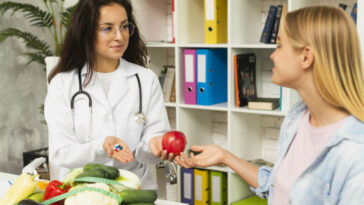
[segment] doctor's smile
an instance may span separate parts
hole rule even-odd
[[[112,48],[116,51],[120,51],[124,48],[123,47],[122,45],[114,45],[116,46],[111,46],[111,48]]]

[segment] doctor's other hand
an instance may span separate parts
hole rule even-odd
[[[223,164],[225,159],[230,155],[228,155],[226,150],[217,145],[208,145],[204,146],[191,146],[191,150],[195,152],[202,152],[195,156],[191,151],[190,156],[190,158],[187,157],[185,153],[181,153],[181,155],[176,157],[175,160],[177,164],[186,168],[191,168],[195,166],[203,167],[207,167],[217,165]]]
[[[163,136],[157,136],[155,137],[154,137],[150,140],[148,145],[153,155],[158,157],[162,160],[167,160],[170,162],[172,162],[175,157],[176,156],[172,153],[167,154],[167,150],[163,150],[162,144],[162,140]]]
[[[112,136],[107,136],[104,141],[103,146],[104,150],[108,153],[109,157],[113,158],[120,161],[120,162],[125,163],[133,161],[134,158],[133,155],[128,146],[124,141],[119,138]],[[117,143],[118,144],[121,146],[122,146],[122,150],[116,151],[115,152],[114,147]]]

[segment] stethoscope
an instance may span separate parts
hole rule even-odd
[[[91,114],[90,120],[91,122],[90,130],[92,126],[92,100],[90,94],[82,89],[81,69],[80,67],[78,70],[78,76],[79,90],[75,93],[73,95],[71,99],[71,107],[73,120],[74,122],[74,107],[76,96],[83,94],[84,95],[88,98],[89,106]],[[138,83],[139,93],[139,109],[137,113],[135,113],[135,118],[136,122],[140,124],[144,124],[146,120],[146,116],[145,115],[142,111],[142,93],[140,79],[137,73],[135,75]],[[74,128],[75,130],[75,126],[73,126]]]

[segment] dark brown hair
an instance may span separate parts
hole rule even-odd
[[[83,85],[87,85],[91,79],[94,72],[93,72],[92,68],[94,64],[95,52],[94,44],[96,37],[96,32],[100,13],[100,9],[102,6],[109,5],[113,3],[119,4],[125,8],[129,22],[135,25],[135,29],[134,33],[130,38],[128,47],[124,53],[123,58],[132,63],[145,67],[147,63],[147,52],[145,44],[142,39],[134,17],[130,0],[80,0],[72,16],[67,30],[65,40],[60,55],[60,60],[56,67],[50,73],[48,77],[49,83],[59,72],[68,72],[80,68],[87,62],[87,70],[86,79]]]

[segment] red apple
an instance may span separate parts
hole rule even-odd
[[[168,153],[172,153],[176,155],[178,155],[182,152],[184,151],[186,144],[187,144],[185,135],[182,132],[178,131],[169,131],[171,132],[167,132],[164,136],[163,134],[162,143],[163,150],[167,150]]]

